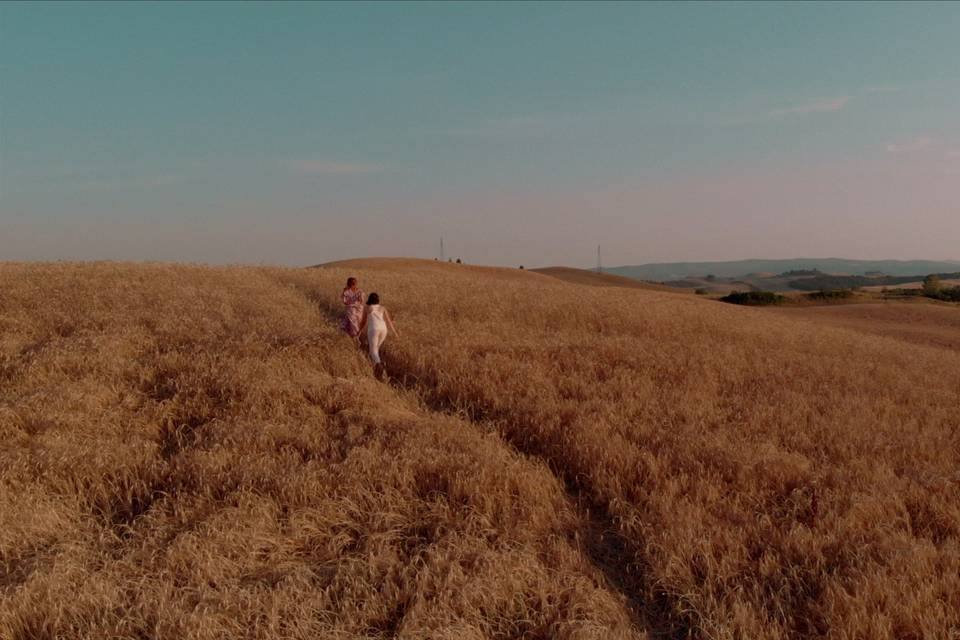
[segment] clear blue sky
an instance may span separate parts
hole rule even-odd
[[[145,259],[303,264],[361,255],[435,255],[442,234],[450,253],[476,263],[590,265],[601,242],[608,264],[675,260],[810,256],[960,259],[960,3],[717,4],[294,4],[3,3],[0,14],[0,259]]]

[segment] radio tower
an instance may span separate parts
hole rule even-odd
[[[598,244],[597,251],[597,268],[596,266],[597,273],[602,273],[601,247]]]

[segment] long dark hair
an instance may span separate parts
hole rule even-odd
[[[356,283],[357,281],[358,280],[354,277],[348,277],[347,280],[346,284],[345,289],[350,289],[352,285]]]
[[[380,299],[378,293],[370,293],[367,299],[366,305],[375,305],[380,303]]]

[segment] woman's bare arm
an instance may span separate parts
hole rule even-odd
[[[401,337],[395,326],[393,322],[392,318],[387,310],[385,308],[384,312],[384,316],[388,324],[391,331],[398,337]]]
[[[361,335],[366,327],[368,316],[368,310],[367,306],[364,306],[363,312],[361,320],[358,331]]]

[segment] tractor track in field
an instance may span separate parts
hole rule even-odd
[[[699,637],[693,624],[671,615],[671,602],[666,594],[648,595],[655,592],[647,569],[632,550],[630,540],[620,532],[616,516],[612,515],[607,506],[592,498],[589,486],[583,477],[574,477],[563,471],[557,460],[531,442],[511,438],[502,426],[510,416],[492,414],[475,407],[464,408],[452,399],[442,397],[433,385],[423,382],[413,373],[398,371],[390,378],[389,383],[399,389],[413,392],[428,410],[457,418],[476,429],[497,434],[502,444],[526,458],[544,465],[560,483],[582,526],[574,542],[604,578],[607,587],[624,598],[635,624],[649,633],[651,638],[667,640],[679,640]],[[385,359],[389,368],[389,355]]]

